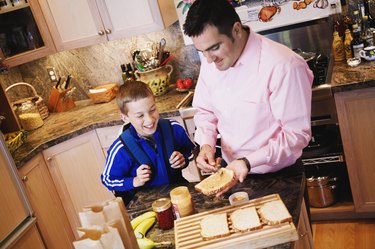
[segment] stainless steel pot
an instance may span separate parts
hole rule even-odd
[[[307,185],[310,205],[313,207],[319,207],[317,208],[327,207],[334,204],[337,200],[336,195],[337,195],[336,191],[337,187],[335,183],[337,182],[337,178],[330,178],[327,176],[324,176],[320,177],[311,177],[307,179]]]

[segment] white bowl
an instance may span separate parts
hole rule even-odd
[[[248,201],[249,201],[249,197],[247,193],[248,192],[236,192],[229,196],[229,201],[231,205],[239,205],[244,203]]]

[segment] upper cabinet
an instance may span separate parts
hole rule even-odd
[[[140,0],[134,1],[112,0],[39,0],[57,49],[61,51],[91,45],[102,42],[118,39],[149,32],[159,31],[177,20],[177,15],[174,6],[173,0]]]
[[[0,3],[0,58],[3,58],[5,63],[11,67],[19,65],[29,61],[43,57],[56,51],[50,34],[39,4],[37,0],[2,0]]]

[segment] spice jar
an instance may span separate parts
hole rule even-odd
[[[16,112],[19,118],[21,125],[24,129],[29,131],[38,128],[43,125],[43,121],[39,112],[34,102],[30,101],[28,101],[23,103],[17,107]]]
[[[174,218],[171,201],[167,198],[162,198],[157,200],[152,203],[152,207],[156,214],[159,226],[159,228],[163,230],[167,230],[173,228],[174,226]]]
[[[171,200],[175,214],[175,217],[178,219],[195,213],[195,211],[192,198],[190,193],[187,187],[185,186],[181,186],[175,188],[170,192]]]

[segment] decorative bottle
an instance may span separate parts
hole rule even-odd
[[[346,59],[348,59],[352,58],[352,52],[351,43],[353,39],[353,38],[349,29],[346,29],[345,32],[345,36],[344,45],[345,55]]]
[[[359,51],[364,49],[364,43],[362,39],[361,38],[361,33],[356,24],[354,24],[353,27],[353,39],[351,43],[352,53],[353,53],[353,57],[358,58],[360,58]]]
[[[332,47],[334,58],[335,61],[341,61],[345,60],[345,57],[344,44],[340,37],[338,32],[336,30],[333,34],[333,38]]]
[[[363,0],[364,6],[364,13],[367,17],[368,15],[368,27],[369,29],[374,28],[375,30],[375,17],[372,15],[371,8],[373,4],[370,7],[370,0]]]
[[[369,26],[368,17],[369,16],[365,16],[367,15],[363,16],[362,28],[361,35],[363,42],[364,40],[364,45],[365,47],[372,46],[373,44],[373,39],[371,30]]]

